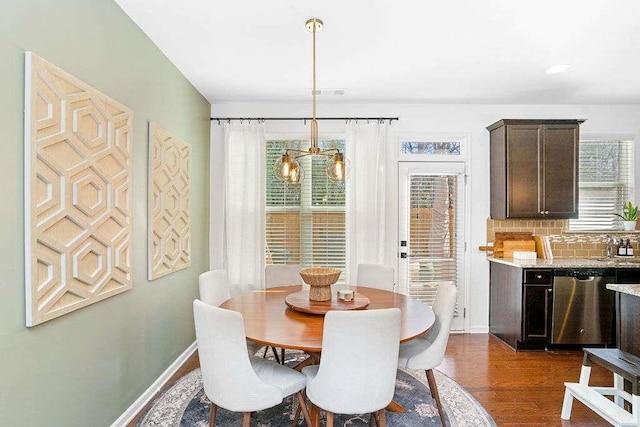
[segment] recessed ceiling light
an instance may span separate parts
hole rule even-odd
[[[546,74],[552,75],[555,74],[561,73],[569,69],[570,65],[568,64],[558,64],[552,66],[546,70]]]

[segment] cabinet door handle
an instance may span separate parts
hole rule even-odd
[[[535,278],[540,280],[541,278],[542,280],[542,275],[536,275]]]
[[[552,293],[552,289],[550,288],[546,290],[548,293]]]
[[[545,215],[548,215],[549,213],[549,211],[545,211]]]

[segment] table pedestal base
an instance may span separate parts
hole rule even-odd
[[[331,285],[310,285],[309,294],[309,300],[319,302],[328,301],[332,300]]]

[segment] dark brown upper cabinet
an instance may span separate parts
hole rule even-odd
[[[578,163],[579,125],[585,120],[551,120],[503,119],[487,127],[490,133],[491,219],[521,218],[537,218],[562,219],[578,217]]]

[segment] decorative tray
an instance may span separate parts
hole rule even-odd
[[[359,293],[355,293],[353,300],[349,301],[338,300],[336,292],[332,293],[332,300],[322,301],[314,301],[309,299],[309,290],[303,290],[298,292],[287,295],[285,299],[286,305],[293,310],[304,313],[322,315],[331,310],[359,310],[366,309],[370,302],[369,298]]]

